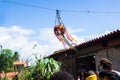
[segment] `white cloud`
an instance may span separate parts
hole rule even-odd
[[[110,32],[111,31],[107,30],[106,29],[105,34],[109,34]]]
[[[1,40],[0,38],[0,43],[3,47],[4,48],[8,48],[19,52],[21,56],[21,58],[24,58],[24,56],[28,56],[31,51],[30,52],[31,48],[31,45],[32,47],[35,42],[33,41],[30,42],[29,39],[31,38],[29,37],[32,33],[33,34],[34,31],[26,29],[23,29],[17,26],[13,26],[9,28],[1,27],[0,28],[0,36]]]
[[[21,57],[20,58],[24,60],[29,58],[30,57],[34,54],[38,55],[38,56],[42,55],[40,56],[47,56],[53,53],[53,52],[64,48],[64,47],[61,42],[57,39],[55,35],[54,36],[53,28],[43,28],[38,31],[34,31],[29,29],[22,28],[18,26],[13,26],[8,28],[2,27],[0,27],[0,45],[4,46],[3,47],[3,48],[7,48],[11,49],[15,51],[18,51]],[[76,41],[80,43],[85,41],[84,37],[78,37],[77,35],[73,34],[72,33],[72,37],[77,40]],[[76,30],[73,30],[73,32],[75,31],[76,33]],[[79,30],[81,31],[80,28]]]
[[[86,31],[83,29],[80,28],[76,29],[70,29],[71,33],[76,33]]]

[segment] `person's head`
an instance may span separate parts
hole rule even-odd
[[[112,62],[110,61],[106,58],[102,58],[100,61],[100,65],[102,66],[104,70],[111,70],[112,68]]]
[[[65,71],[59,71],[61,72],[57,72],[53,74],[50,78],[50,80],[74,80],[73,76],[69,73]]]
[[[95,72],[91,70],[90,69],[87,73],[88,77],[90,75],[95,75]]]
[[[114,75],[116,74],[107,70],[103,71],[102,70],[99,74],[99,76],[100,80],[120,80]]]
[[[87,75],[86,80],[97,80],[97,77],[94,71],[91,70],[87,72]]]

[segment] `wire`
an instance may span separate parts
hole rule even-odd
[[[120,14],[120,12],[116,12],[106,11],[87,11],[73,10],[69,10],[59,9],[61,11],[66,12],[70,12],[83,13],[99,13],[112,14]],[[34,5],[27,4],[15,2],[6,0],[0,0],[3,2],[13,4],[21,5],[31,7],[43,9],[48,10],[54,11],[59,10],[57,9],[55,9],[43,7]]]
[[[4,0],[1,0],[2,2],[6,2],[7,3],[20,5],[31,7],[43,9],[50,10],[55,10],[57,9],[53,9],[42,7],[34,5],[26,4],[16,2]]]
[[[85,13],[103,13],[110,14],[108,13],[113,14],[120,14],[120,12],[116,12],[104,11],[86,11],[74,10],[61,10],[67,12],[72,12]]]

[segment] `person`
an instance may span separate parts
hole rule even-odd
[[[83,69],[81,69],[78,76],[78,80],[85,80],[86,75],[86,71]]]
[[[73,76],[69,73],[65,71],[61,71],[54,73],[50,78],[49,80],[74,80]]]
[[[99,73],[99,79],[102,80],[120,80],[120,77],[116,74],[118,73],[114,73],[110,71],[106,70],[102,71]]]
[[[86,67],[86,65],[82,65],[80,68],[79,72],[78,70],[78,75],[77,80],[85,80],[86,76],[86,70],[87,72]]]
[[[101,64],[98,66],[102,66],[103,70],[108,70],[108,71],[116,73],[120,76],[120,72],[116,70],[115,71],[112,67],[112,63],[109,59],[105,58],[101,58],[100,63]]]
[[[90,70],[87,72],[87,76],[85,80],[97,80],[97,76],[94,71]]]

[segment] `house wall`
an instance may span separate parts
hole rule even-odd
[[[74,77],[76,73],[76,60],[73,58],[69,59],[71,58],[64,60],[63,59],[62,70],[67,71],[72,74],[73,74]]]
[[[98,69],[98,67],[100,59],[104,57],[104,58],[108,58],[113,64],[113,68],[116,70],[120,71],[120,65],[119,67],[120,63],[120,48],[109,48],[111,49],[102,50],[97,52],[96,57],[96,67],[97,65],[96,69]]]
[[[62,54],[59,56],[57,56],[57,61],[61,62],[61,71],[66,71],[70,73],[75,77],[76,73],[76,58],[75,58],[68,54]],[[55,57],[54,58],[55,60]]]

